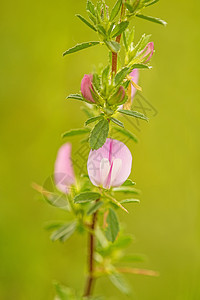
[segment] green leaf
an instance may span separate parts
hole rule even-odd
[[[78,135],[82,135],[90,132],[90,129],[88,128],[82,128],[78,129],[73,129],[62,134],[62,138],[74,136]]]
[[[66,200],[66,196],[50,192],[49,193],[48,195],[44,195],[45,200],[51,205],[58,208],[69,211],[70,209],[70,207],[68,201]]]
[[[91,146],[92,150],[96,150],[103,146],[105,142],[107,137],[108,137],[109,128],[109,124],[107,120],[105,119],[101,120],[95,125],[95,126],[91,132],[90,137],[90,148]]]
[[[93,192],[84,192],[82,193],[81,193],[75,196],[74,201],[74,203],[84,203],[94,201],[100,199],[101,195],[99,193]]]
[[[128,10],[132,13],[133,13],[134,9],[133,8],[130,4],[125,2],[125,5]]]
[[[56,299],[59,300],[75,300],[75,298],[74,291],[71,289],[67,287],[56,282],[54,282],[54,286],[56,291],[56,297],[57,295]]]
[[[66,224],[62,226],[57,230],[52,233],[51,237],[50,237],[52,241],[55,241],[59,239],[60,240],[63,242],[65,241],[75,232],[76,228],[76,222],[72,222],[68,224]]]
[[[90,124],[98,120],[103,118],[103,115],[99,115],[99,116],[89,118],[85,123],[86,127],[89,123]]]
[[[113,192],[118,193],[118,192],[122,193],[126,193],[138,195],[140,193],[139,190],[138,190],[134,188],[123,186],[119,187],[113,188]]]
[[[130,68],[126,67],[122,68],[116,75],[114,80],[115,82],[115,84],[116,86],[120,84],[129,73],[130,72]]]
[[[73,99],[81,101],[86,102],[92,105],[95,105],[95,103],[91,102],[86,99],[80,94],[71,94],[65,98],[68,99]]]
[[[135,142],[137,143],[138,141],[137,137],[132,133],[126,129],[125,128],[121,129],[123,128],[113,127],[115,130],[119,132],[125,136],[129,138]]]
[[[142,14],[136,14],[136,17],[138,17],[152,22],[166,26],[167,24],[167,22],[158,18],[150,16],[146,16]]]
[[[134,69],[150,69],[151,67],[147,65],[143,64],[133,64],[131,68],[131,70]]]
[[[123,128],[124,128],[124,124],[122,122],[115,118],[111,117],[110,120],[114,123]]]
[[[118,14],[120,10],[122,4],[122,0],[117,0],[111,12],[110,19],[110,21],[114,20],[114,19]]]
[[[147,7],[157,3],[159,0],[154,0],[149,3],[148,1],[145,5],[145,7]]]
[[[124,21],[115,26],[113,30],[111,33],[111,37],[113,38],[119,35],[126,30],[127,26],[128,28],[129,23],[128,21]]]
[[[134,186],[137,184],[130,179],[128,179],[121,185],[124,186]]]
[[[93,85],[97,91],[100,91],[100,87],[101,83],[100,82],[100,78],[98,74],[96,73],[94,73],[93,76],[93,82],[92,80]]]
[[[97,27],[99,33],[103,35],[104,38],[107,38],[107,34],[105,28],[101,25],[98,24],[96,27]]]
[[[51,222],[46,222],[44,226],[44,229],[48,231],[54,230],[60,228],[63,224],[64,226],[64,222],[62,221],[49,221]]]
[[[82,16],[78,14],[76,16],[84,23],[93,30],[96,31],[97,31],[95,27]]]
[[[120,258],[120,262],[131,263],[143,262],[147,260],[145,259],[147,259],[145,255],[141,254],[133,253],[135,254],[127,254],[123,256]]]
[[[120,201],[121,204],[125,204],[134,203],[140,203],[140,200],[136,199],[127,199]]]
[[[63,56],[73,53],[74,53],[81,50],[97,45],[101,43],[102,42],[96,41],[92,41],[90,42],[86,42],[79,44],[78,44],[75,46],[67,50],[63,53]]]
[[[149,120],[145,115],[139,112],[135,111],[127,110],[123,110],[119,109],[118,112],[119,112],[126,115],[141,119],[147,121]]]
[[[119,43],[114,41],[105,41],[106,46],[110,49],[109,50],[115,53],[119,52],[120,48],[121,48]]]
[[[104,202],[100,201],[98,202],[97,202],[89,208],[89,209],[87,213],[87,215],[91,215],[97,211],[103,204],[103,203]]]
[[[118,273],[114,273],[110,275],[109,278],[113,284],[114,285],[123,293],[127,295],[131,294],[130,293],[130,288],[129,286],[122,275]]]
[[[126,51],[128,51],[128,47],[127,40],[125,32],[123,32],[123,40]]]
[[[86,9],[87,10],[92,14],[95,16],[96,15],[95,12],[95,7],[93,3],[91,2],[93,1],[87,0]]]
[[[114,210],[110,208],[109,211],[106,221],[107,221],[108,226],[105,233],[106,234],[106,238],[113,243],[115,240],[119,232],[119,224],[117,216]]]

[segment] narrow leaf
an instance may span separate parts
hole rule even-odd
[[[82,135],[90,132],[90,129],[88,128],[82,128],[78,129],[73,129],[62,134],[62,138],[74,136],[78,135]]]
[[[145,115],[139,112],[135,111],[127,110],[123,110],[119,109],[118,112],[119,112],[126,115],[141,119],[147,121],[149,120]]]
[[[91,2],[93,1],[87,0],[86,9],[87,10],[92,14],[95,16],[95,7],[93,3]]]
[[[100,201],[98,202],[97,202],[93,205],[91,206],[87,213],[87,215],[91,215],[97,211],[103,204],[103,203],[104,202]]]
[[[120,44],[118,42],[112,41],[105,41],[106,46],[113,52],[115,53],[119,52],[120,48]]]
[[[98,120],[103,118],[103,116],[102,115],[98,115],[100,116],[92,117],[85,122],[86,127],[87,125],[92,123]]]
[[[77,45],[69,49],[63,53],[63,56],[79,51],[99,44],[101,43],[98,41],[92,41],[90,42],[85,42],[81,44],[77,44]]]
[[[121,193],[125,193],[137,195],[141,192],[140,191],[134,188],[123,186],[119,187],[113,188],[113,192],[118,193],[118,192]]]
[[[119,232],[119,225],[117,216],[114,210],[110,208],[109,211],[106,221],[107,221],[108,227],[106,228],[106,232],[105,232],[107,239],[113,243],[115,240]]]
[[[75,295],[73,290],[56,282],[55,281],[54,285],[56,292],[56,297],[57,295],[56,299],[59,300],[75,300]]]
[[[115,118],[111,117],[110,120],[114,123],[123,128],[124,128],[124,124],[122,122]]]
[[[74,203],[82,203],[94,201],[100,198],[101,195],[99,193],[93,192],[84,192],[82,193],[81,193],[75,196],[74,201]]]
[[[146,7],[156,4],[159,0],[153,0],[153,1],[146,3],[145,6]]]
[[[119,35],[126,30],[127,26],[128,28],[129,23],[128,21],[124,21],[115,26],[113,30],[111,33],[111,37],[113,38]]]
[[[110,275],[109,278],[113,284],[114,285],[123,293],[127,295],[130,294],[130,288],[126,281],[125,282],[124,276],[118,273],[114,273]]]
[[[118,127],[114,127],[115,130],[119,132],[125,136],[129,138],[135,142],[137,143],[138,141],[137,137],[132,133],[126,129],[124,127],[123,129]]]
[[[122,0],[117,0],[117,1],[114,6],[111,12],[110,19],[111,22],[118,14],[120,10],[122,4]]]
[[[122,68],[116,75],[114,80],[115,82],[115,84],[116,86],[120,84],[129,73],[130,72],[130,68],[126,67]]]
[[[96,31],[97,31],[95,27],[82,16],[78,14],[76,16],[84,23],[93,30]]]
[[[51,238],[52,241],[55,241],[59,239],[64,242],[66,240],[75,232],[76,228],[76,222],[74,222],[64,225],[57,230],[52,233]]]
[[[151,67],[147,65],[143,64],[133,64],[131,67],[131,69],[151,69]]]
[[[103,146],[105,142],[108,135],[109,129],[109,124],[107,120],[105,119],[103,119],[98,122],[93,129],[90,135],[90,148],[91,146],[92,150],[96,150]]]
[[[127,199],[120,201],[121,204],[125,204],[136,203],[140,203],[140,200],[136,199]]]
[[[167,22],[163,20],[162,20],[159,18],[154,17],[150,16],[148,16],[141,14],[136,14],[136,17],[138,17],[152,22],[166,26],[167,24]]]
[[[71,94],[65,98],[68,99],[73,99],[81,101],[88,103],[92,105],[95,105],[96,103],[91,102],[86,99],[80,94]]]

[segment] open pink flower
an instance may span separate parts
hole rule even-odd
[[[146,47],[143,49],[141,53],[145,54],[144,55],[143,57],[145,60],[146,56],[148,58],[142,63],[147,63],[151,58],[154,52],[154,44],[155,43],[151,42],[149,43],[148,43]]]
[[[132,81],[137,84],[138,84],[139,78],[139,70],[137,69],[133,69],[131,73],[128,75],[130,76]],[[133,103],[133,100],[137,91],[137,90],[131,83],[131,100]]]
[[[81,83],[81,92],[84,98],[90,102],[95,103],[95,99],[94,101],[91,91],[92,89],[93,91],[93,87],[92,83],[93,79],[93,75],[91,74],[87,75],[84,75],[84,76]]]
[[[54,170],[54,178],[56,186],[61,192],[68,194],[70,186],[75,182],[75,177],[71,159],[71,148],[72,148],[70,143],[65,143],[67,144],[62,145],[59,150],[57,154],[57,158],[56,158]]]
[[[87,164],[88,174],[91,181],[95,186],[101,186],[106,189],[108,189],[111,187],[116,187],[122,185],[130,175],[132,164],[132,156],[130,151],[125,144],[117,140],[107,138],[106,142],[100,149],[92,151],[91,149],[89,156]]]

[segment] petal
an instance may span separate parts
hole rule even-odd
[[[137,69],[132,69],[134,70],[130,73],[130,77],[132,77],[132,81],[136,83],[137,84],[138,84],[139,78],[139,70]],[[135,95],[137,91],[135,87],[134,88],[132,84],[131,86],[131,100],[133,101]]]
[[[100,164],[102,160],[107,158],[109,161],[109,156],[111,141],[111,139],[107,139],[105,144],[100,149],[96,150],[91,150],[89,154],[87,165],[88,174],[91,181],[95,186],[103,186],[102,177],[101,179],[100,170]]]
[[[54,173],[54,178],[56,186],[61,192],[67,193],[69,192],[69,188],[75,181],[75,177],[71,159],[71,148],[72,148],[70,143],[65,143],[67,144],[62,145],[58,152],[57,157],[55,162]]]
[[[105,188],[110,188],[110,186],[119,186],[127,179],[130,174],[132,165],[132,156],[128,148],[123,143],[116,140],[108,139],[107,138],[106,142],[100,149],[92,151],[92,149],[90,152],[87,165],[88,173],[90,179],[92,183],[96,186],[102,186]]]
[[[112,151],[112,161],[114,161],[116,159],[121,159],[122,163],[122,166],[117,175],[112,181],[112,186],[115,187],[120,186],[126,181],[129,176],[131,172],[132,164],[132,156],[130,151],[126,145],[119,141],[115,140],[113,140]]]
[[[111,177],[110,182],[110,186],[113,186],[113,184],[117,178],[120,171],[122,167],[122,160],[118,158],[114,160],[112,164]]]
[[[101,182],[103,187],[106,188],[106,185],[109,173],[110,173],[111,165],[108,159],[107,158],[103,158],[101,161],[100,166],[100,172]]]
[[[89,101],[94,103],[95,102],[92,95],[91,90],[93,90],[92,82],[93,78],[93,75],[91,74],[87,75],[86,73],[83,78],[81,84],[81,92],[84,98],[88,100]]]

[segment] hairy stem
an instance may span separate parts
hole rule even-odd
[[[90,226],[91,232],[89,233],[89,237],[88,256],[88,277],[86,281],[84,296],[87,297],[88,297],[91,295],[94,283],[95,278],[94,277],[94,273],[95,269],[94,262],[95,242],[95,238],[94,233],[96,225],[98,212],[97,210],[93,215],[92,218],[92,222]],[[95,201],[98,202],[99,200]]]

